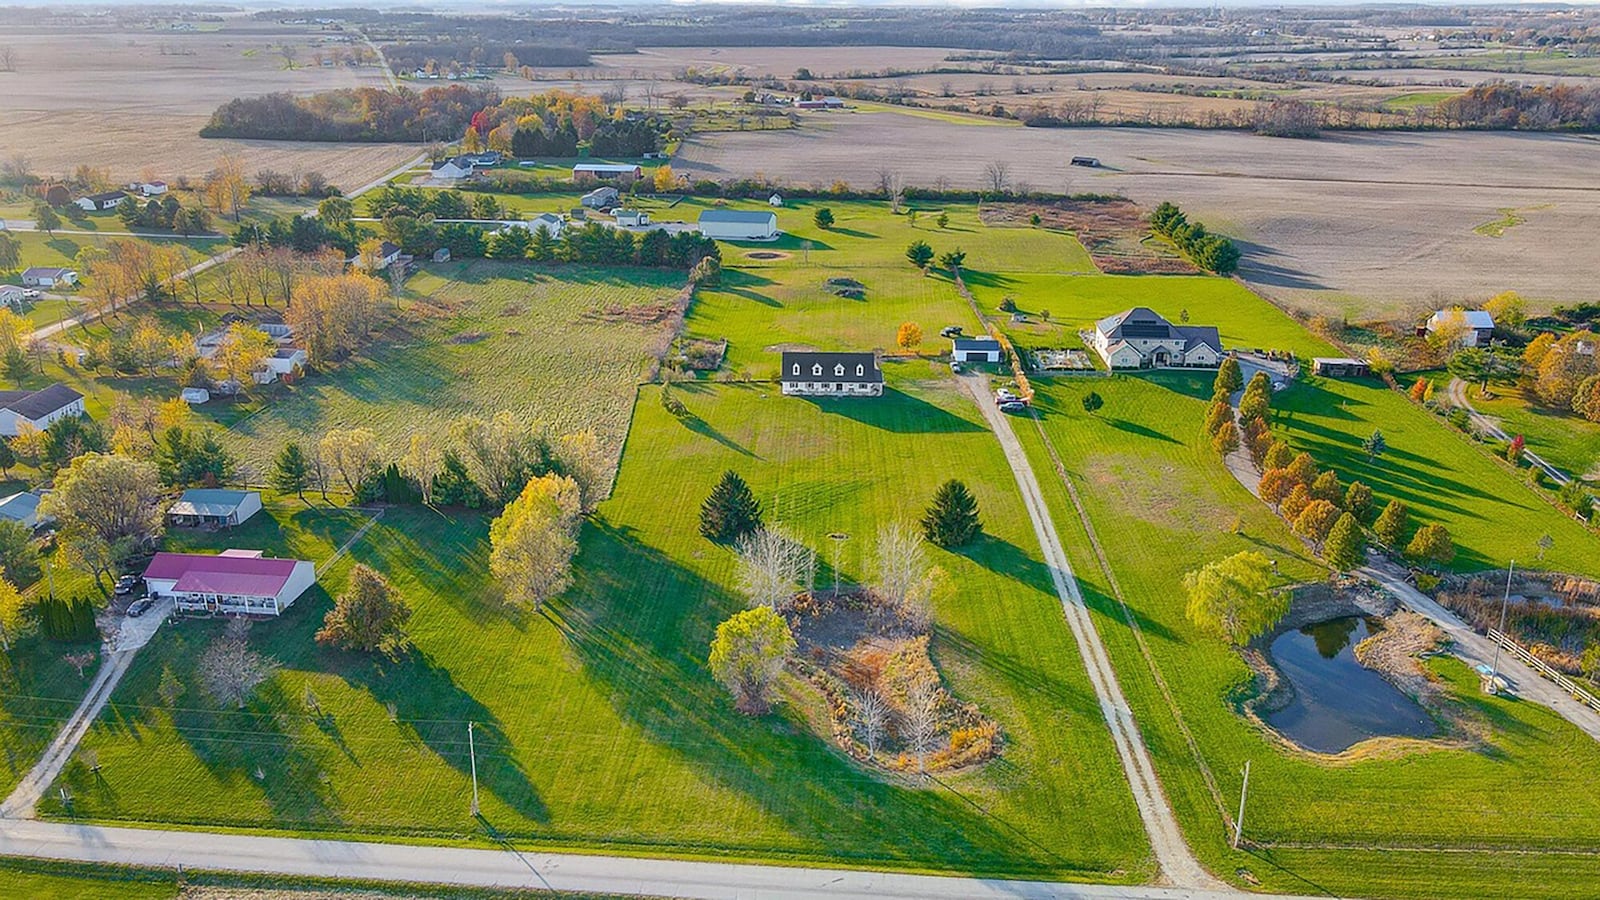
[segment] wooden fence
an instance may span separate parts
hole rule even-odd
[[[1561,687],[1576,699],[1600,713],[1600,699],[1567,676],[1533,655],[1497,629],[1490,628],[1488,632],[1488,637],[1513,656]]]

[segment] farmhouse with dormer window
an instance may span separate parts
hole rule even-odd
[[[780,379],[783,395],[835,396],[882,396],[884,383],[883,374],[876,355],[869,352],[783,352]]]

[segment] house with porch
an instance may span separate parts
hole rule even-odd
[[[1111,369],[1188,367],[1211,368],[1219,366],[1224,355],[1218,330],[1215,326],[1174,325],[1148,307],[1137,307],[1097,321],[1092,338],[1092,346]]]
[[[246,521],[261,510],[260,493],[253,491],[214,489],[193,489],[185,491],[167,511],[167,519],[171,525],[181,527],[234,527]]]
[[[316,580],[315,566],[307,560],[265,558],[261,551],[230,549],[217,554],[157,553],[142,575],[149,593],[153,597],[171,596],[178,612],[233,615],[276,616],[292,605]]]

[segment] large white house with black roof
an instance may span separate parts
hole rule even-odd
[[[1137,307],[1097,321],[1093,337],[1093,347],[1111,369],[1186,367],[1213,368],[1219,366],[1224,355],[1218,330],[1215,326],[1174,325],[1148,307]]]
[[[884,376],[876,354],[871,352],[813,352],[787,351],[782,354],[781,388],[784,395],[819,396],[881,396],[884,388]]]

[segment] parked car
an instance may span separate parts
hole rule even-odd
[[[133,593],[137,588],[139,584],[139,579],[137,575],[127,574],[118,578],[115,585],[114,593],[119,596],[124,596]]]
[[[1007,413],[1020,413],[1028,410],[1028,404],[1020,400],[1013,400],[1000,403],[998,407],[1000,411]]]
[[[41,292],[35,289],[27,289],[22,292],[22,297],[24,300],[33,301],[37,300],[41,298]]]
[[[127,616],[136,618],[141,616],[148,611],[154,606],[155,602],[154,598],[147,596],[134,601],[128,608]]]
[[[1021,401],[1022,398],[1007,388],[1001,388],[996,391],[996,403],[1003,403]]]
[[[940,336],[946,338],[955,338],[963,335],[964,331],[963,327],[959,326],[946,326],[940,332]]]

